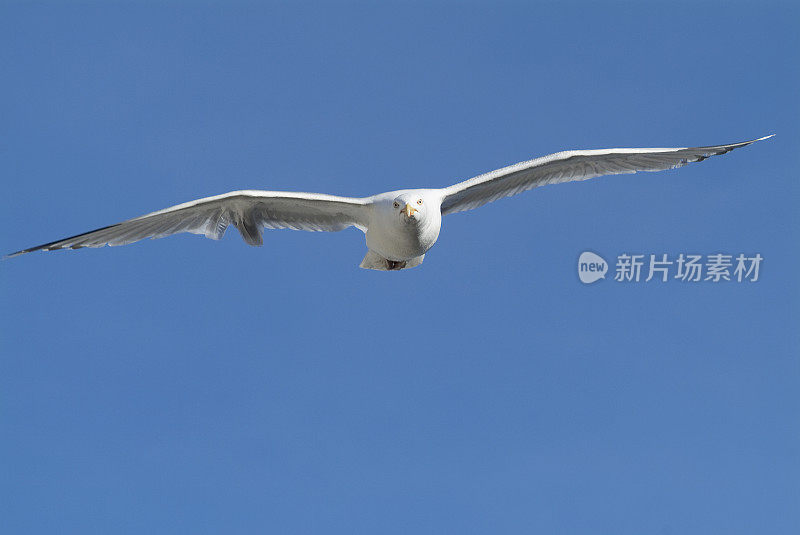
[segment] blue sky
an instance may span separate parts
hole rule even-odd
[[[792,3],[589,4],[305,4],[5,4],[0,9],[2,227],[0,244],[7,253],[193,199],[243,188],[314,191],[359,196],[406,187],[440,187],[514,162],[569,148],[703,145],[740,141],[776,132],[776,138],[673,172],[617,176],[549,187],[445,219],[440,239],[420,268],[391,274],[357,269],[365,250],[362,233],[266,232],[264,248],[250,248],[232,231],[220,243],[187,234],[123,247],[29,255],[0,263],[0,365],[0,517],[7,533],[490,533],[796,533],[800,527],[798,200],[799,7]],[[587,249],[613,260],[620,253],[760,253],[765,260],[757,283],[579,283],[575,260]]]

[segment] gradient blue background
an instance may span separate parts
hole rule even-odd
[[[445,219],[441,238],[420,269],[381,274],[356,268],[366,250],[361,233],[266,232],[263,249],[246,247],[234,230],[218,243],[187,234],[118,248],[30,255],[1,263],[0,528],[4,533],[797,533],[800,528],[798,161],[799,8],[796,3],[589,4],[565,5],[251,5],[0,5],[2,250],[8,252],[92,229],[191,199],[243,188],[306,190],[360,196],[402,187],[443,186],[501,166],[567,148],[700,145],[733,142],[777,132],[774,139],[673,172],[619,176],[549,187]],[[613,259],[618,253],[760,253],[765,259],[756,284],[579,284],[575,259],[587,248]]]

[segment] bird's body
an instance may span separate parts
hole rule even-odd
[[[38,250],[124,245],[146,238],[157,238],[181,232],[189,232],[220,240],[229,225],[235,226],[247,244],[262,246],[262,228],[285,228],[315,231],[337,231],[352,226],[365,232],[368,251],[360,267],[388,271],[414,267],[422,263],[426,252],[436,243],[440,233],[442,216],[478,207],[489,202],[543,185],[585,179],[603,175],[665,170],[678,167],[735,149],[765,138],[732,144],[692,148],[612,149],[561,152],[499,169],[441,189],[414,189],[393,191],[362,198],[344,197],[314,193],[243,190],[189,202],[103,228],[16,252],[10,257]]]
[[[440,190],[401,190],[377,195],[372,198],[370,215],[366,235],[366,242],[369,250],[388,260],[396,262],[406,262],[425,254],[434,244],[438,238],[441,226],[441,214],[440,210],[441,198]],[[406,205],[411,206],[415,211],[409,215],[403,211]]]

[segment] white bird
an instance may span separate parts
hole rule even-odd
[[[314,193],[244,190],[201,199],[178,205],[113,225],[13,253],[9,257],[40,250],[124,245],[147,238],[158,238],[182,232],[201,234],[216,240],[221,239],[230,223],[237,228],[245,242],[254,246],[262,246],[262,228],[284,228],[313,231],[338,231],[353,225],[365,233],[368,252],[360,264],[362,268],[387,271],[415,267],[422,263],[426,253],[436,242],[440,232],[442,216],[476,208],[490,202],[544,185],[592,178],[596,176],[673,169],[739,148],[773,136],[766,136],[755,140],[723,145],[689,148],[628,148],[564,151],[502,168],[441,189],[411,189],[392,191],[362,198],[353,198]]]

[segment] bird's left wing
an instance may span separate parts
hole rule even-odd
[[[641,171],[659,171],[683,166],[689,163],[701,161],[711,156],[724,154],[732,150],[773,136],[766,136],[758,139],[732,144],[690,148],[629,148],[565,151],[523,162],[490,172],[456,184],[445,189],[441,209],[443,215],[476,208],[492,201],[519,193],[543,185],[587,179],[603,175],[630,173]]]
[[[148,238],[158,238],[182,232],[201,234],[213,239],[221,239],[228,225],[233,224],[248,244],[257,246],[262,244],[261,228],[284,228],[313,231],[338,231],[350,226],[366,229],[368,199],[353,198],[313,193],[243,190],[201,199],[178,205],[113,225],[13,253],[9,257],[40,250],[54,250],[68,248],[96,247],[122,245]]]

